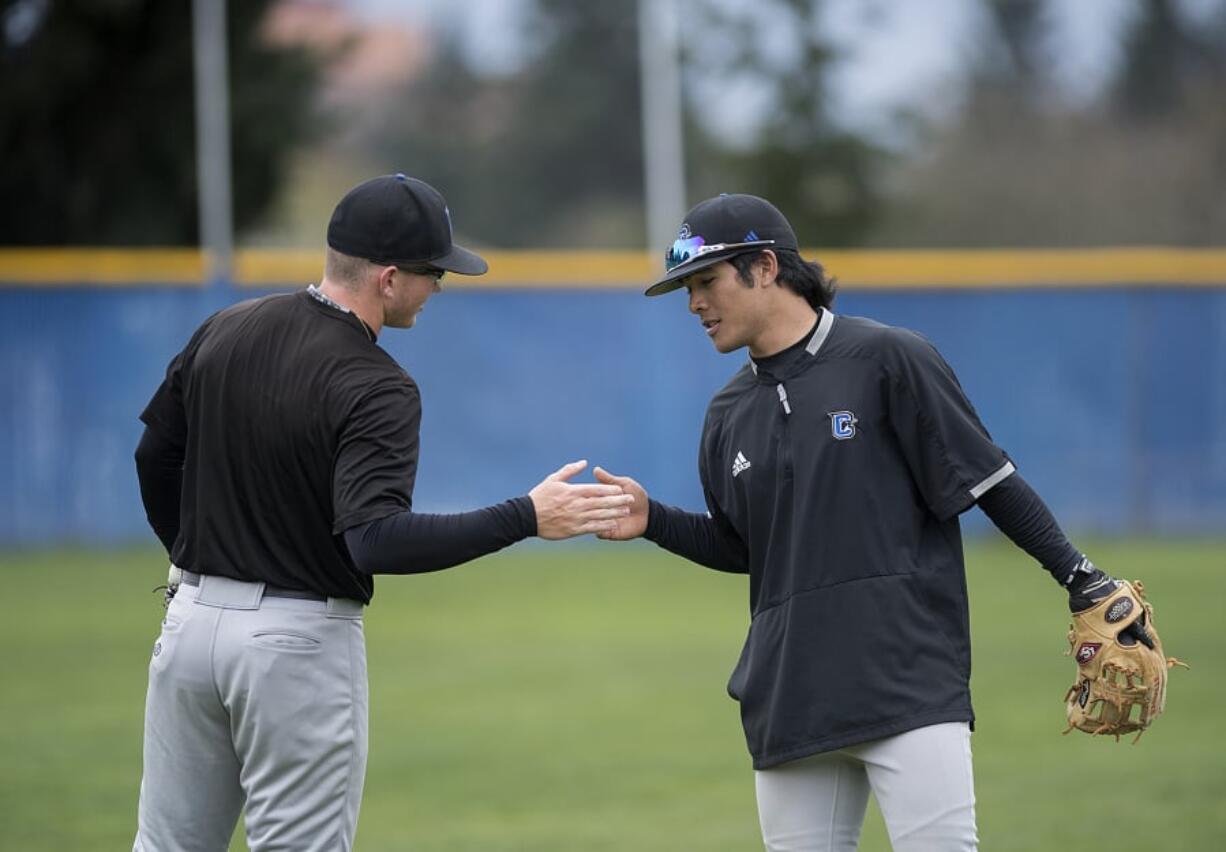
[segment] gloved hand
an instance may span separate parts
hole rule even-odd
[[[1145,600],[1143,584],[1117,581],[1094,568],[1087,560],[1082,560],[1089,570],[1077,570],[1073,579],[1076,593],[1070,587],[1070,606],[1075,611],[1068,635],[1069,651],[1077,665],[1077,678],[1065,695],[1069,727],[1066,733],[1074,728],[1093,734],[1118,735],[1135,732],[1139,735],[1164,711],[1168,668],[1186,663],[1165,656],[1153,619],[1153,606]],[[1087,608],[1078,610],[1077,605],[1087,599],[1096,601]]]
[[[1084,554],[1081,559],[1063,581],[1069,595],[1069,610],[1074,614],[1086,611],[1114,593],[1120,587],[1121,582],[1097,568]],[[1121,645],[1130,646],[1139,641],[1152,650],[1156,646],[1145,625],[1145,614],[1130,624],[1118,635],[1117,640]]]

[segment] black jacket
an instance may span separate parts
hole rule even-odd
[[[750,579],[752,625],[727,689],[738,702],[755,769],[940,722],[974,720],[969,696],[970,650],[965,579],[958,515],[1014,467],[990,438],[947,364],[927,341],[912,332],[825,311],[813,335],[793,352],[745,366],[711,401],[703,431],[699,470],[711,517],[683,519],[655,502],[649,537],[698,561],[728,570],[728,553],[739,552]],[[710,560],[677,544],[679,528],[709,527],[702,539],[724,555]]]

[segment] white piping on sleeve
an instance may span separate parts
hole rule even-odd
[[[970,494],[976,501],[991,489],[1016,471],[1016,469],[1012,462],[1007,461],[1003,466],[975,486],[970,489]]]

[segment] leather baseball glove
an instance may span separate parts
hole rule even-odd
[[[1093,734],[1119,735],[1136,732],[1138,738],[1164,710],[1168,669],[1176,665],[1187,666],[1178,659],[1165,657],[1153,620],[1153,607],[1145,600],[1143,583],[1120,581],[1114,591],[1090,607],[1074,614],[1068,635],[1070,651],[1077,664],[1077,678],[1066,694],[1068,723],[1066,734],[1075,728]]]

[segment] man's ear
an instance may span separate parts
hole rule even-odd
[[[779,268],[777,257],[774,252],[765,248],[756,258],[754,264],[754,270],[757,276],[758,283],[762,286],[767,286],[775,284]]]
[[[378,279],[379,296],[388,296],[392,295],[393,289],[393,285],[392,281],[397,271],[397,267],[391,265],[380,268]]]

